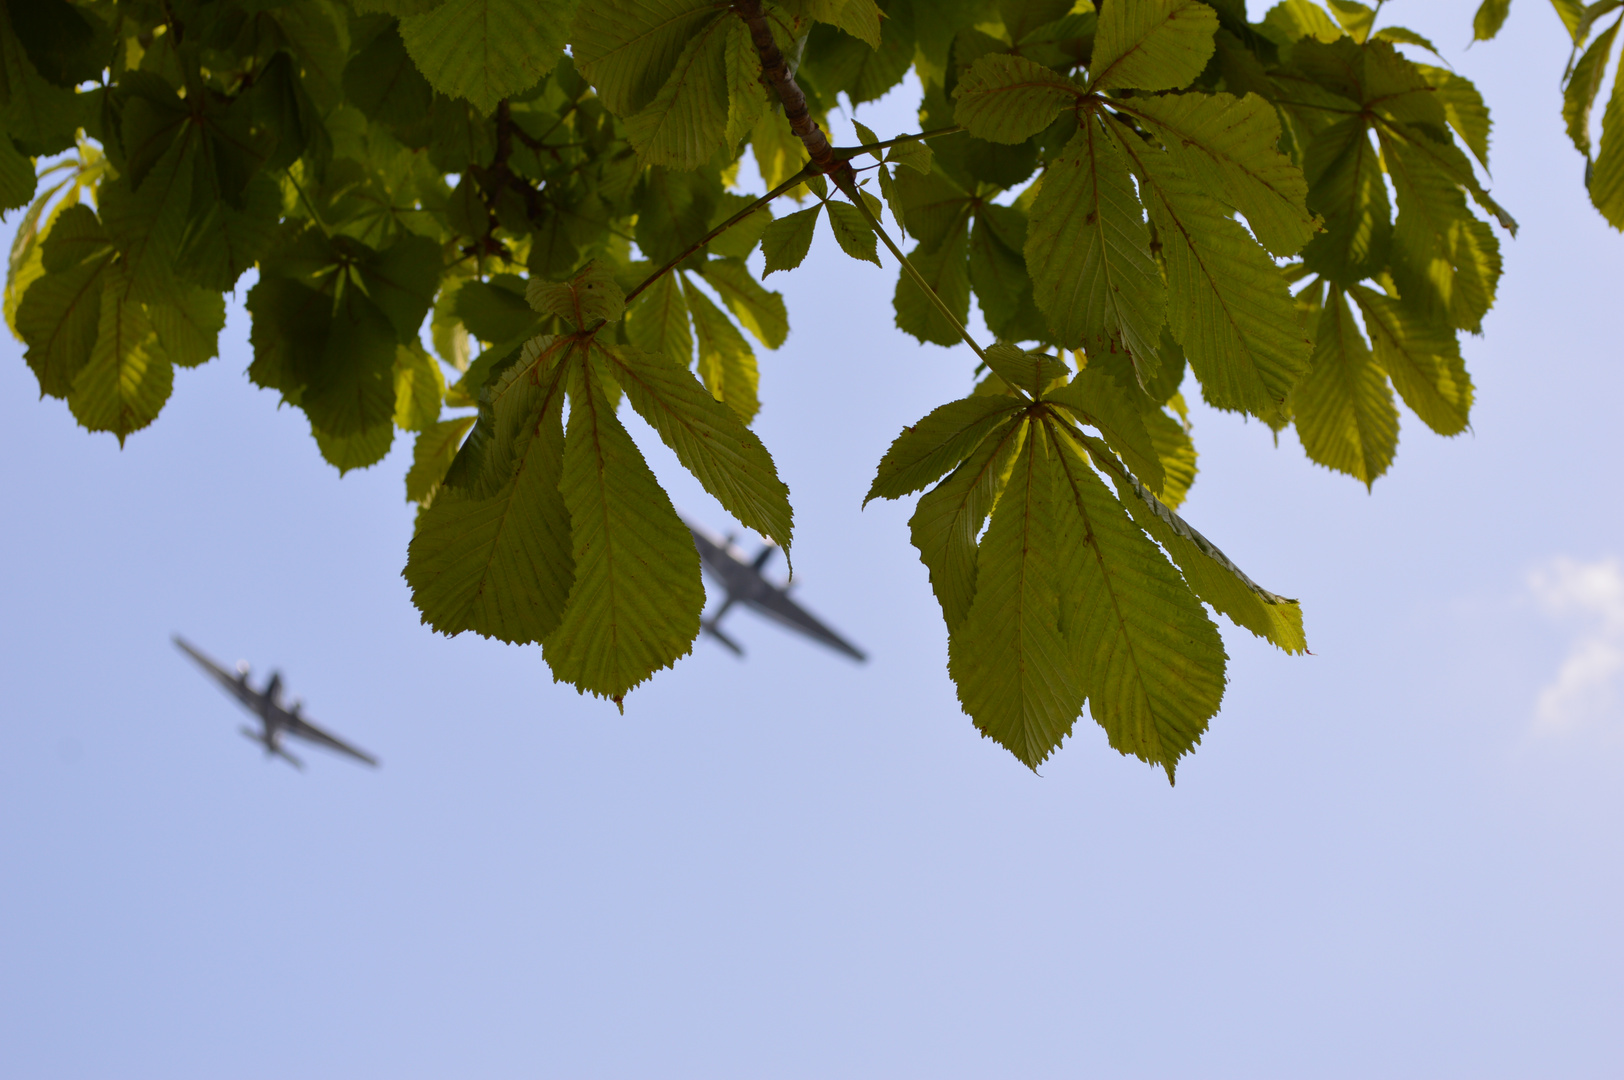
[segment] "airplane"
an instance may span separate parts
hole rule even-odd
[[[283,706],[281,698],[281,674],[272,671],[263,690],[254,691],[248,681],[249,665],[240,660],[234,676],[176,634],[172,641],[184,652],[260,719],[261,731],[246,725],[239,729],[240,733],[263,747],[267,757],[279,757],[301,770],[304,763],[284,748],[281,739],[284,734],[295,736],[350,756],[370,766],[379,765],[376,758],[324,731],[302,716],[302,702],[295,699],[290,708]]]
[[[866,662],[866,655],[823,624],[788,596],[789,585],[779,586],[768,580],[761,572],[778,546],[769,542],[752,560],[734,543],[732,537],[722,538],[684,518],[693,538],[704,568],[725,588],[726,598],[714,614],[701,620],[701,629],[740,657],[744,655],[743,648],[720,629],[718,622],[735,603],[741,603],[860,662]]]

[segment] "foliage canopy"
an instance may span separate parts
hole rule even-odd
[[[1208,608],[1290,653],[1306,650],[1298,604],[1260,587],[1175,512],[1196,473],[1182,390],[1189,374],[1208,403],[1295,430],[1313,460],[1371,485],[1393,461],[1400,399],[1440,435],[1466,430],[1473,394],[1458,335],[1480,329],[1500,276],[1499,230],[1516,226],[1485,190],[1490,116],[1469,80],[1425,61],[1429,43],[1352,0],[1286,0],[1252,23],[1238,0],[8,0],[0,6],[0,208],[24,210],[6,279],[5,314],[44,393],[65,399],[80,425],[126,438],[159,416],[174,372],[214,357],[228,293],[245,283],[253,352],[248,378],[304,412],[321,455],[342,471],[376,464],[402,431],[416,439],[406,496],[421,506],[404,573],[425,623],[540,646],[556,678],[614,701],[692,649],[705,596],[691,538],[618,416],[624,401],[738,521],[791,548],[790,494],[750,425],[761,405],[756,348],[779,348],[790,332],[784,299],[762,280],[801,265],[822,219],[851,258],[898,263],[896,325],[914,338],[974,353],[975,388],[903,430],[879,464],[868,498],[919,497],[910,529],[949,629],[948,668],[975,726],[1034,768],[1058,747],[1086,707],[1117,749],[1174,772],[1221,704],[1227,656]],[[829,109],[871,102],[904,83],[919,90],[919,131],[876,133],[856,122],[862,146],[832,148],[822,130]],[[1624,225],[1624,152],[1615,90],[1589,183],[1598,208]],[[1567,120],[1582,153],[1616,18],[1572,64]],[[1618,3],[1562,4],[1577,49]],[[735,190],[747,153],[770,191],[758,199]],[[1489,0],[1474,27],[1492,37],[1508,0]],[[973,300],[995,340],[982,344],[965,330]]]

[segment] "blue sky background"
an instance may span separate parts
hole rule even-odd
[[[750,654],[742,663],[711,642],[628,699],[626,713],[552,682],[538,652],[421,627],[399,574],[413,516],[402,495],[409,441],[376,468],[342,478],[322,462],[299,414],[247,383],[247,317],[234,307],[219,361],[182,373],[161,421],[126,445],[77,430],[62,402],[41,401],[15,341],[0,341],[0,459],[10,463],[0,551],[0,658],[6,750],[0,757],[0,1074],[23,1077],[1072,1077],[1617,1077],[1623,1064],[1624,711],[1612,691],[1624,644],[1618,405],[1624,394],[1616,329],[1624,245],[1584,200],[1580,161],[1560,130],[1558,79],[1568,48],[1547,4],[1518,3],[1500,41],[1464,52],[1473,3],[1391,2],[1383,18],[1428,33],[1483,90],[1495,114],[1494,193],[1522,222],[1485,335],[1465,345],[1479,392],[1470,434],[1444,441],[1407,414],[1397,464],[1373,491],[1307,463],[1294,438],[1196,406],[1201,469],[1186,515],[1269,588],[1303,598],[1313,657],[1287,658],[1225,623],[1232,680],[1225,707],[1174,789],[1085,722],[1038,777],[973,731],[945,674],[945,631],[906,533],[911,504],[859,505],[876,461],[898,429],[969,386],[969,353],[917,345],[890,325],[894,270],[844,258],[825,233],[787,286],[793,336],[763,363],[762,433],[795,497],[800,598],[873,654],[861,668],[744,614],[729,619]],[[375,773],[314,750],[304,774],[265,760],[233,731],[243,717],[168,644],[175,630],[225,660],[279,668],[314,717],[384,759]],[[638,437],[679,506],[721,530],[722,514],[643,428]],[[859,114],[881,134],[911,129],[903,102]]]

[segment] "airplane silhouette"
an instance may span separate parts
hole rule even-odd
[[[246,662],[239,662],[234,676],[176,634],[173,642],[261,721],[261,731],[247,725],[239,729],[241,734],[264,747],[267,757],[280,757],[301,770],[304,763],[282,747],[281,738],[283,734],[291,735],[348,755],[370,766],[378,766],[377,759],[321,729],[302,716],[302,703],[296,698],[290,709],[283,706],[281,698],[281,674],[272,671],[263,690],[254,691],[248,682],[249,668]]]
[[[719,621],[735,603],[741,603],[782,624],[860,662],[866,662],[867,656],[788,597],[789,585],[777,586],[762,575],[762,570],[778,546],[769,542],[752,560],[734,544],[732,537],[720,537],[684,518],[692,534],[704,568],[718,581],[726,592],[726,597],[715,613],[701,621],[701,629],[739,656],[744,656],[743,648],[719,628]]]

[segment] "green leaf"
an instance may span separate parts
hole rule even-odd
[[[1272,31],[1274,38],[1288,44],[1311,38],[1323,43],[1332,43],[1343,37],[1343,32],[1323,9],[1311,0],[1283,0],[1270,8],[1263,22],[1266,32]]]
[[[393,375],[395,392],[394,424],[404,430],[424,431],[438,419],[445,390],[444,378],[437,363],[420,343],[397,346]]]
[[[1226,658],[1219,634],[1180,574],[1129,517],[1121,502],[1099,480],[1070,434],[1052,427],[1059,477],[1057,555],[1065,590],[1062,612],[1081,689],[1087,692],[1090,711],[1116,750],[1164,767],[1171,782],[1179,757],[1193,750],[1222,701]]]
[[[931,485],[971,455],[992,430],[1025,405],[1018,397],[1005,394],[978,395],[943,404],[916,423],[905,428],[893,442],[879,464],[864,505],[876,498],[897,499]]]
[[[1163,246],[1169,283],[1169,324],[1202,384],[1204,398],[1216,406],[1263,415],[1278,407],[1307,367],[1310,348],[1286,283],[1268,254],[1211,198],[1161,154],[1135,151],[1146,182],[1147,200]]]
[[[575,577],[561,623],[543,642],[544,655],[556,678],[585,691],[620,702],[629,690],[690,651],[699,630],[704,597],[698,555],[691,536],[617,417],[603,389],[587,365],[572,365],[570,377],[570,413],[560,488],[569,510]]]
[[[177,260],[193,195],[192,164],[187,146],[176,145],[150,170],[138,192],[131,190],[127,178],[104,180],[97,192],[98,214],[121,254],[139,300],[162,300],[174,291]]]
[[[466,281],[455,292],[454,311],[463,326],[479,340],[492,343],[503,343],[535,334],[539,321],[537,311],[525,300],[526,284],[515,275],[502,274],[492,276],[488,282]]]
[[[1121,456],[1128,469],[1153,491],[1160,492],[1164,487],[1165,475],[1143,415],[1121,387],[1103,371],[1088,367],[1067,385],[1048,392],[1046,399],[1063,406],[1081,422],[1096,427],[1114,452]]]
[[[503,100],[533,86],[555,66],[562,54],[573,3],[568,0],[448,0],[431,11],[401,19],[400,37],[419,70],[436,89],[449,96],[466,98],[487,115]]]
[[[878,100],[900,82],[912,66],[916,49],[914,7],[911,2],[890,4],[879,27],[879,46],[872,46],[850,32],[842,33],[830,28],[813,27],[807,36],[800,67],[795,69],[799,80],[809,79],[823,95],[831,98],[843,92],[854,106]]]
[[[39,73],[15,33],[0,33],[0,128],[19,144],[18,149],[31,156],[53,154],[72,147],[80,121],[79,97],[73,90],[51,84]],[[30,0],[15,0],[26,7]]]
[[[963,326],[969,313],[970,289],[967,266],[967,242],[965,229],[962,225],[947,241],[932,251],[926,251],[924,245],[918,245],[908,256],[910,262]],[[962,342],[959,330],[946,319],[909,274],[899,275],[894,295],[895,324],[921,341],[948,347],[956,346]]]
[[[574,577],[570,515],[560,490],[566,451],[561,419],[564,391],[562,369],[581,365],[556,365],[533,380],[531,368],[513,368],[493,396],[496,408],[507,414],[514,437],[508,448],[505,480],[485,497],[453,487],[442,487],[420,516],[403,573],[424,623],[449,636],[468,630],[513,643],[541,642],[559,626]]]
[[[765,262],[763,277],[775,271],[793,269],[799,266],[809,251],[822,203],[812,207],[775,220],[768,225],[762,235],[762,248]]]
[[[761,63],[745,23],[739,19],[725,20],[726,46],[725,56],[727,97],[727,116],[725,140],[728,147],[735,148],[748,137],[758,121],[770,112],[771,98],[762,80]]]
[[[1044,171],[1042,186],[1032,203],[1024,256],[1034,282],[1036,303],[1045,314],[1060,346],[1108,352],[1114,344],[1132,354],[1136,367],[1148,376],[1157,367],[1157,344],[1167,308],[1167,291],[1149,248],[1149,233],[1124,155],[1097,122],[1088,121]]]
[[[729,407],[717,401],[684,366],[656,354],[619,346],[605,353],[612,374],[634,409],[651,425],[682,463],[720,504],[746,527],[767,536],[788,552],[792,541],[793,516],[787,488],[779,478],[770,453]]]
[[[1109,467],[1109,455],[1085,436],[1083,440],[1096,464],[1103,462],[1133,520],[1169,554],[1195,595],[1236,624],[1291,654],[1307,652],[1299,603],[1273,593],[1256,584],[1218,548],[1125,472]]]
[[[993,512],[991,524],[980,546],[975,597],[966,618],[949,638],[949,671],[957,686],[960,703],[981,731],[1034,770],[1063,741],[1080,711],[1084,695],[1075,677],[1062,614],[1063,577],[1071,568],[1058,565],[1057,483],[1055,453],[1041,427],[1031,432],[1015,461],[1008,483]]]
[[[1425,314],[1443,314],[1456,328],[1479,332],[1482,318],[1492,304],[1501,270],[1499,243],[1489,226],[1472,216],[1454,177],[1440,167],[1439,144],[1422,145],[1383,127],[1380,133],[1384,162],[1396,190],[1399,212],[1393,235],[1392,276],[1406,302]]]
[[[677,274],[668,272],[640,295],[630,306],[625,325],[627,340],[642,350],[664,355],[685,367],[691,362],[695,350],[688,309]]]
[[[155,419],[173,390],[173,366],[164,354],[142,304],[135,299],[124,274],[115,268],[105,275],[100,301],[99,326],[89,360],[75,378],[67,400],[75,419],[88,430],[114,432],[121,445],[129,434],[145,427]]]
[[[1492,126],[1488,110],[1475,86],[1468,80],[1446,69],[1422,65],[1415,65],[1435,92],[1438,101],[1443,107],[1448,122],[1486,170],[1488,166],[1489,139]]]
[[[95,24],[65,0],[15,0],[10,11],[11,26],[39,73],[56,86],[71,88],[82,82],[99,79],[107,44],[104,34],[99,35]]]
[[[1449,327],[1417,317],[1399,301],[1360,285],[1349,290],[1358,303],[1374,349],[1374,361],[1386,372],[1407,405],[1439,435],[1451,436],[1466,430],[1474,392],[1459,349],[1458,339]]]
[[[442,259],[439,245],[424,236],[403,233],[393,244],[381,251],[368,253],[356,263],[356,269],[367,296],[388,319],[399,340],[403,343],[416,341],[424,319],[432,306],[442,270]]]
[[[911,539],[929,573],[932,587],[941,606],[949,634],[955,632],[971,609],[977,586],[977,538],[1002,489],[1027,432],[1025,416],[1017,416],[993,430],[949,476],[922,497],[910,522]]]
[[[782,295],[764,288],[750,273],[744,261],[740,259],[712,259],[701,265],[697,271],[719,295],[737,320],[767,348],[775,349],[783,345],[789,330],[787,311]]]
[[[1582,39],[1579,35],[1579,30],[1584,21],[1586,6],[1584,0],[1552,0],[1552,4],[1576,46],[1582,43]],[[1605,1],[1599,6],[1605,6]]]
[[[1186,423],[1168,413],[1165,409],[1157,408],[1143,413],[1143,419],[1148,430],[1156,456],[1163,470],[1164,479],[1159,495],[1163,503],[1175,509],[1184,502],[1197,474],[1197,453]],[[1184,408],[1181,396],[1175,395],[1176,408],[1182,413]]]
[[[1377,272],[1387,264],[1392,231],[1391,211],[1385,177],[1378,154],[1371,144],[1363,118],[1351,117],[1328,126],[1316,138],[1307,152],[1306,168],[1311,184],[1306,205],[1324,217],[1324,232],[1313,237],[1302,251],[1305,268],[1339,284],[1350,285]]]
[[[15,313],[16,330],[29,347],[24,357],[40,383],[41,393],[66,398],[78,375],[90,361],[101,321],[104,278],[113,259],[110,253],[37,278],[22,296]]]
[[[827,204],[829,220],[837,243],[851,257],[879,265],[876,236],[856,206],[842,201],[832,201]]]
[[[1396,44],[1407,44],[1425,49],[1437,56],[1441,56],[1436,46],[1425,36],[1407,28],[1399,26],[1386,26],[1374,32],[1371,37],[1377,40],[1387,41]]]
[[[624,3],[580,3],[570,41],[575,67],[591,82],[609,111],[625,118],[652,102],[672,72],[687,42],[698,33],[701,25],[720,16],[711,0],[630,0]]]
[[[0,133],[0,212],[27,206],[34,196],[37,184],[36,174],[31,160],[18,152],[11,140]]]
[[[1295,255],[1315,232],[1316,223],[1306,207],[1307,184],[1300,170],[1276,148],[1280,138],[1280,125],[1274,108],[1254,94],[1239,98],[1226,94],[1178,94],[1133,99],[1125,106],[1157,135],[1180,168],[1208,193],[1220,196],[1244,215],[1257,238],[1276,256]]]
[[[260,172],[251,178],[245,190],[243,207],[239,208],[222,201],[213,202],[201,217],[192,217],[185,225],[174,260],[175,271],[186,280],[207,289],[222,292],[233,290],[240,276],[271,252],[282,207],[280,188],[267,176]]]
[[[406,500],[426,506],[434,499],[447,472],[465,437],[476,421],[476,416],[455,417],[428,425],[418,435],[414,443],[413,462],[405,478]]]
[[[218,336],[226,322],[226,310],[224,296],[212,290],[186,287],[181,289],[168,301],[148,304],[147,312],[165,356],[175,365],[188,368],[198,366],[218,354]]]
[[[921,250],[927,253],[935,251],[954,233],[974,208],[974,200],[965,190],[939,170],[926,175],[898,170],[894,182],[901,210],[901,220],[905,221],[907,231],[919,240]],[[894,204],[892,212],[897,213],[898,206]]]
[[[877,50],[882,45],[882,14],[874,0],[783,0],[782,7],[788,12],[807,20],[814,20],[835,26]]]
[[[1604,217],[1615,229],[1624,230],[1624,80],[1616,79],[1603,119],[1600,143],[1595,163],[1587,178],[1591,200]]]
[[[413,131],[426,137],[430,130],[433,95],[433,88],[408,53],[397,27],[390,27],[377,35],[363,48],[350,58],[343,71],[342,84],[346,100],[367,117],[399,133]]]
[[[1090,67],[1090,91],[1130,87],[1143,91],[1181,89],[1190,83],[1203,71],[1214,50],[1213,37],[1219,26],[1213,9],[1195,0],[1138,0],[1117,5],[1107,4],[1099,19]]]
[[[1326,0],[1336,19],[1356,43],[1363,44],[1367,39],[1374,22],[1376,14],[1375,10],[1356,0]]]
[[[1021,143],[1048,127],[1063,109],[1075,105],[1082,95],[1082,88],[1067,76],[1022,57],[1006,54],[987,54],[979,58],[960,78],[954,93],[956,101],[954,121],[976,137],[999,143]]]
[[[685,45],[666,81],[650,104],[627,119],[625,132],[644,162],[686,170],[699,167],[726,144],[729,115],[727,72],[727,48],[729,24],[737,20],[722,18],[703,26]]]
[[[1294,391],[1293,403],[1299,436],[1310,459],[1352,476],[1369,486],[1390,466],[1398,441],[1398,416],[1386,378],[1374,361],[1341,290],[1333,289],[1319,317],[1312,368]]]
[[[969,277],[988,329],[1001,339],[1015,341],[1047,339],[1047,325],[1035,302],[1032,281],[1022,254],[1027,231],[1026,215],[1015,208],[984,204],[977,211],[970,241]]]
[[[1071,374],[1070,368],[1063,362],[1038,350],[1029,351],[1006,343],[997,343],[987,348],[984,359],[990,369],[1012,387],[1024,391],[1035,399],[1055,380],[1067,377]]]
[[[749,423],[759,411],[759,375],[755,356],[740,332],[720,309],[690,282],[684,281],[684,295],[692,317],[698,346],[698,370],[704,385],[718,401],[726,403],[744,423]]]
[[[394,425],[387,421],[350,434],[334,435],[312,425],[312,435],[324,460],[338,469],[341,476],[352,470],[368,468],[382,461],[387,455],[394,439]]]
[[[1589,46],[1573,69],[1564,89],[1563,114],[1569,136],[1580,153],[1589,156],[1591,149],[1591,113],[1606,72],[1606,66],[1620,23],[1616,20]]]
[[[1511,0],[1483,0],[1473,19],[1474,40],[1484,41],[1494,38],[1500,31],[1509,13]]]
[[[533,308],[544,316],[557,316],[579,329],[588,329],[599,321],[616,322],[625,310],[624,293],[615,280],[611,269],[604,263],[594,261],[568,282],[558,283],[532,278],[526,288],[526,299]]]

